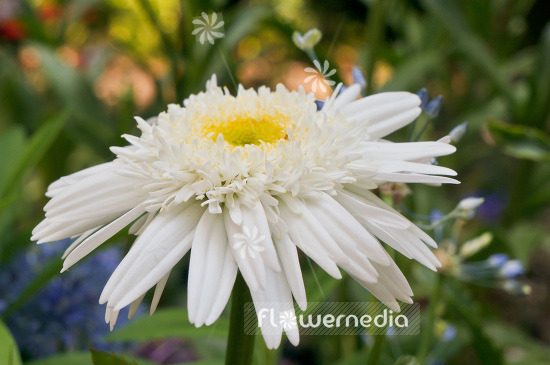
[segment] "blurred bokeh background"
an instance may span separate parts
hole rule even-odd
[[[408,128],[390,137],[394,141],[439,139],[467,120],[469,128],[457,144],[458,152],[439,162],[457,171],[461,185],[437,188],[421,186],[385,186],[381,194],[435,236],[441,246],[437,253],[444,265],[440,277],[401,257],[397,260],[412,285],[430,331],[420,336],[389,336],[382,345],[380,364],[413,361],[402,356],[424,351],[422,364],[550,364],[550,55],[550,3],[546,0],[132,0],[0,0],[0,317],[0,364],[92,364],[89,348],[125,356],[127,363],[152,364],[222,364],[228,320],[224,316],[211,328],[194,329],[185,314],[186,261],[176,267],[156,314],[120,324],[110,336],[102,318],[104,309],[96,303],[102,287],[132,240],[124,233],[111,239],[104,249],[73,270],[59,276],[61,254],[69,241],[36,246],[30,239],[32,229],[43,217],[46,185],[64,175],[114,158],[107,147],[122,144],[121,133],[137,133],[133,116],[151,117],[204,88],[205,81],[215,72],[220,83],[234,92],[231,75],[246,87],[285,85],[290,89],[309,88],[304,69],[313,63],[292,41],[292,33],[318,28],[324,36],[315,49],[320,60],[328,60],[344,84],[351,84],[354,65],[364,72],[367,82],[366,94],[397,90],[416,92],[424,87],[432,99],[442,94],[442,110],[422,114],[414,131]],[[255,364],[366,364],[375,340],[366,336],[304,336],[298,349],[286,344],[277,351],[267,351],[260,338],[256,341]],[[304,271],[309,300],[368,301],[368,293],[348,278],[336,282],[315,267]],[[192,19],[204,11],[223,15],[225,36],[213,46],[195,41]],[[476,213],[455,212],[445,225],[441,220],[464,198],[475,196],[486,199]],[[111,361],[102,351],[93,355],[95,364]],[[318,100],[331,93],[317,90]]]

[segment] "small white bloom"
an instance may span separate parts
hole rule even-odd
[[[207,39],[209,43],[213,45],[215,39],[222,38],[225,36],[223,27],[224,23],[223,19],[221,14],[217,13],[211,13],[210,16],[203,12],[201,17],[196,17],[193,19],[194,29],[192,33],[197,38],[195,39],[203,45]]]
[[[303,35],[300,33],[295,31],[292,36],[292,39],[294,43],[299,49],[307,51],[312,49],[318,44],[322,37],[322,33],[316,28],[312,28]]]
[[[336,70],[335,69],[329,70],[329,63],[326,59],[324,62],[324,66],[322,69],[318,60],[313,60],[316,69],[309,67],[307,67],[303,70],[309,73],[313,73],[313,75],[308,76],[304,81],[308,83],[313,80],[312,85],[312,91],[315,93],[318,87],[320,88],[322,92],[326,92],[326,88],[324,84],[331,86],[335,85],[335,81],[331,80],[327,80],[327,78],[335,74]]]
[[[307,305],[298,249],[313,260],[330,275],[340,280],[342,269],[394,311],[399,311],[398,300],[411,303],[413,293],[406,279],[378,240],[435,271],[441,264],[427,246],[436,247],[434,240],[371,191],[386,182],[439,184],[458,182],[449,177],[457,174],[448,168],[428,164],[431,158],[453,153],[456,147],[440,142],[391,143],[384,137],[412,122],[421,113],[418,95],[405,92],[380,93],[357,100],[361,87],[355,84],[328,99],[320,112],[317,108],[314,95],[303,90],[290,91],[280,84],[273,90],[266,87],[246,90],[241,86],[235,96],[219,88],[214,75],[204,91],[183,101],[183,106],[171,104],[152,125],[137,117],[140,136],[124,135],[129,145],[110,148],[116,156],[114,160],[63,177],[50,185],[46,194],[51,199],[44,208],[46,217],[33,231],[32,239],[42,243],[76,236],[64,255],[64,270],[68,269],[127,226],[138,237],[107,283],[100,297],[100,304],[106,304],[106,321],[114,326],[120,310],[129,305],[131,317],[148,291],[155,287],[150,313],[155,310],[172,269],[190,251],[187,304],[190,321],[198,327],[212,324],[224,310],[239,271],[249,288],[253,301],[258,308],[264,308],[261,303],[282,303],[282,309],[293,312],[293,298],[304,311]],[[283,325],[263,337],[269,349],[280,346]],[[299,334],[297,328],[284,331],[292,344],[298,345]],[[272,318],[279,319],[280,308]]]
[[[247,226],[243,227],[243,234],[239,233],[234,234],[235,242],[233,246],[234,249],[240,249],[240,254],[242,258],[245,258],[248,253],[252,259],[256,258],[255,252],[262,252],[266,249],[259,244],[265,240],[265,235],[258,235],[258,228],[254,226],[251,233]]]
[[[478,207],[482,205],[484,201],[484,197],[470,197],[464,199],[460,201],[456,208],[456,212],[461,216],[468,219],[474,216],[476,212]]]

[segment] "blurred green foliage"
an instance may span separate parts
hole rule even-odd
[[[550,200],[550,30],[548,2],[541,0],[364,0],[360,1],[266,0],[235,1],[225,0],[72,0],[4,0],[14,6],[0,14],[0,260],[0,266],[29,247],[32,228],[41,220],[46,186],[59,177],[112,158],[107,147],[121,144],[120,134],[136,132],[133,116],[151,117],[165,109],[168,103],[179,103],[191,93],[199,92],[212,73],[233,91],[223,58],[239,82],[248,87],[281,82],[293,87],[301,83],[294,72],[308,65],[307,57],[292,45],[291,32],[316,26],[324,33],[316,53],[338,67],[342,80],[349,81],[353,64],[365,70],[369,92],[428,89],[431,96],[443,94],[444,106],[439,116],[428,124],[422,139],[438,139],[465,120],[471,127],[458,146],[458,152],[441,163],[458,171],[461,187],[411,187],[415,193],[403,203],[419,214],[429,214],[434,208],[449,212],[462,197],[478,194],[494,200],[478,220],[469,223],[462,232],[461,241],[489,230],[495,234],[495,242],[475,258],[486,257],[487,253],[506,252],[520,259],[528,269],[526,279],[534,293],[526,298],[511,298],[493,289],[480,289],[446,278],[439,285],[436,277],[405,260],[397,260],[412,282],[416,300],[425,305],[434,286],[441,285],[440,304],[429,309],[436,320],[456,323],[457,337],[446,347],[439,346],[437,327],[425,346],[437,349],[427,357],[455,364],[549,364],[550,355],[544,344],[550,343],[550,311],[550,273],[547,268],[550,252],[548,209]],[[152,318],[141,318],[107,337],[111,340],[151,341],[167,337],[181,337],[192,343],[203,364],[219,363],[222,359],[228,320],[221,318],[213,327],[194,329],[187,321],[181,287],[182,282],[169,284],[162,305],[178,307],[159,310]],[[303,339],[299,350],[283,347],[277,352],[267,350],[256,340],[255,363],[276,364],[281,356],[299,363],[302,355],[319,364],[365,364],[375,347],[356,338],[322,336]],[[338,283],[314,267],[303,262],[309,301],[334,299],[366,301],[365,291],[347,278]],[[204,10],[223,13],[226,34],[215,47],[198,44],[192,35],[192,19]],[[380,363],[414,364],[416,360],[401,355],[416,355],[419,339],[401,339],[398,352],[392,338],[381,345]],[[19,364],[19,357],[6,327],[0,324],[0,363]],[[56,272],[60,262],[54,262],[20,295],[19,304],[35,294]],[[89,353],[76,353],[31,363],[35,365],[93,362]],[[128,239],[117,236],[113,240],[129,245]],[[404,131],[393,139],[404,140],[409,131]],[[100,352],[93,354],[94,363],[99,363]]]

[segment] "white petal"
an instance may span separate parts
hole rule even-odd
[[[170,270],[156,285],[150,309],[150,315],[153,315],[156,310],[161,297],[162,293],[163,292],[168,279],[170,275],[171,271]]]
[[[341,279],[342,276],[333,258],[331,258],[325,247],[318,244],[317,243],[316,239],[311,237],[312,233],[307,228],[307,226],[299,224],[299,221],[297,220],[300,216],[292,212],[284,202],[281,200],[279,206],[281,219],[285,222],[289,229],[289,235],[293,242],[298,247],[307,255],[312,259],[324,270],[330,275],[337,279]]]
[[[416,106],[420,105],[420,99],[414,94],[407,92],[385,92],[371,95],[346,105],[341,108],[341,111],[349,116],[352,116],[358,113],[367,112],[385,105],[395,103],[406,102],[412,98],[418,101],[417,102]]]
[[[92,234],[97,231],[100,227],[97,227],[92,229],[85,232],[72,243],[64,252],[62,259],[65,259],[80,243]]]
[[[251,293],[256,311],[259,314],[262,309],[270,311],[273,311],[275,323],[271,323],[269,319],[269,314],[267,319],[262,320],[260,328],[265,342],[268,349],[274,349],[280,346],[283,328],[283,324],[280,323],[281,313],[286,312],[295,316],[294,306],[293,305],[291,292],[285,277],[283,273],[277,272],[267,269],[266,272],[266,289],[262,289]],[[285,331],[290,342],[296,346],[299,342],[299,335],[297,326]]]
[[[145,197],[140,187],[141,182],[134,179],[123,177],[115,173],[114,170],[105,170],[100,173],[94,174],[85,178],[66,188],[60,193],[54,196],[46,205],[44,209],[47,217],[57,220],[76,221],[81,220],[92,219],[105,216],[119,215],[131,209],[143,201]]]
[[[308,200],[307,204],[308,208],[313,212],[315,216],[323,217],[323,223],[328,229],[330,226],[330,233],[340,244],[340,246],[348,246],[347,251],[349,252],[357,248],[370,260],[384,265],[388,265],[389,261],[386,253],[377,240],[363,228],[359,222],[355,219],[349,211],[327,194],[323,194],[319,198]]]
[[[287,234],[284,234],[279,240],[275,239],[276,248],[281,261],[286,278],[292,293],[296,301],[302,310],[306,310],[307,305],[306,294],[296,246],[295,245]]]
[[[360,95],[361,89],[360,85],[356,84],[354,84],[346,88],[346,90],[339,94],[336,98],[333,104],[334,107],[339,108],[357,99],[358,96]]]
[[[195,232],[191,253],[188,284],[188,308],[189,320],[198,327],[202,326],[207,319],[214,318],[214,320],[220,315],[228,300],[237,274],[237,266],[233,258],[229,246],[222,215],[207,212],[203,214]]]
[[[201,215],[205,209],[196,203],[182,208],[165,210],[158,214],[151,223],[138,238],[128,253],[117,268],[107,283],[100,297],[100,304],[109,301],[109,306],[121,308],[135,300],[148,290],[165,276],[190,248],[192,240],[193,230],[198,222]]]
[[[102,228],[86,239],[68,255],[63,264],[63,272],[79,261],[121,230],[144,213],[144,207],[138,206],[123,215],[111,223]]]

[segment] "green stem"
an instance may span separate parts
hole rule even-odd
[[[383,0],[376,0],[373,6],[370,10],[370,13],[368,19],[368,25],[367,32],[369,51],[366,64],[366,78],[367,84],[366,91],[366,95],[369,95],[373,89],[372,81],[374,73],[377,52],[378,50],[382,35],[384,23],[384,7]]]
[[[374,337],[375,341],[367,362],[367,365],[375,365],[379,362],[382,350],[385,340],[386,336],[384,335],[377,335],[375,336]]]
[[[226,365],[232,365],[236,364],[243,365],[251,365],[252,359],[255,336],[245,334],[244,321],[246,302],[251,303],[251,296],[248,288],[241,274],[239,272],[232,292],[232,296],[229,333],[225,362]]]
[[[434,331],[434,327],[438,305],[441,295],[443,285],[443,276],[440,274],[438,274],[436,280],[435,286],[431,294],[428,312],[428,316],[423,327],[422,332],[421,342],[419,348],[417,356],[417,360],[421,365],[424,361],[429,351],[433,336]]]

